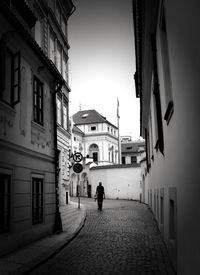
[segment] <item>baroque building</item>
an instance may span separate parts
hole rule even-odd
[[[100,114],[95,110],[83,110],[76,113],[72,116],[71,129],[72,129],[71,140],[71,152],[73,153],[80,152],[84,158],[82,163],[84,168],[82,172],[78,176],[73,170],[72,166],[70,172],[71,183],[70,192],[71,196],[77,196],[77,182],[81,183],[80,184],[80,195],[82,196],[91,197],[91,190],[90,169],[92,166],[111,165],[118,164],[118,128],[107,120],[105,117]]]
[[[69,48],[67,41],[67,21],[74,9],[72,1],[4,1],[0,1],[0,157],[0,256],[42,237],[58,229],[59,215],[59,201],[62,201],[61,188],[66,188],[70,170],[66,170],[69,139],[68,116],[68,95],[69,91],[67,73],[67,52]],[[61,105],[58,104],[61,98]],[[55,35],[54,40],[51,35]],[[60,161],[58,165],[58,156]]]
[[[146,157],[141,154],[142,174],[142,200],[150,206],[167,247],[174,268],[179,275],[198,274],[200,268],[199,239],[200,226],[199,215],[199,182],[200,178],[199,169],[199,126],[198,122],[200,115],[199,101],[200,103],[199,82],[200,60],[200,37],[199,26],[200,22],[199,13],[200,3],[196,0],[190,2],[183,0],[170,1],[146,0],[133,0],[134,31],[135,37],[136,71],[135,76],[136,96],[140,98],[141,116],[141,136],[146,140]]]
[[[73,128],[74,135],[72,137],[72,147],[73,153],[75,150],[82,152],[83,155],[88,157],[93,158],[94,162],[99,165],[112,164],[118,164],[118,128],[110,122],[104,117],[95,110],[82,110],[73,115],[74,130]],[[77,141],[80,140],[80,145],[77,146]]]

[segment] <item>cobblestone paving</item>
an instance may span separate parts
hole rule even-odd
[[[161,237],[152,215],[147,206],[134,201],[106,200],[105,199],[102,212],[98,211],[96,204],[91,200],[82,199],[82,203],[87,206],[87,218],[84,227],[76,238],[69,244],[58,254],[48,262],[30,274],[35,275],[45,274],[52,275],[57,274],[65,275],[72,274],[76,275],[83,274],[110,274],[155,275],[174,275],[165,246],[162,241]]]

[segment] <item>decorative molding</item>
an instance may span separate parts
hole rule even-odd
[[[3,130],[3,135],[6,136],[7,134],[7,129],[13,127],[16,111],[10,106],[2,102],[0,102],[0,126]]]
[[[46,142],[47,141],[46,138],[46,132],[45,128],[41,126],[33,121],[31,121],[31,143],[33,144],[37,144],[38,146],[42,146],[42,148],[45,148]]]
[[[18,154],[33,158],[35,158],[47,161],[48,162],[54,163],[54,156],[46,155],[32,150],[10,142],[5,140],[0,139],[0,146],[6,150],[18,153]]]

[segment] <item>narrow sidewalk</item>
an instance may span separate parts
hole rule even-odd
[[[36,242],[30,244],[21,249],[11,253],[1,258],[0,259],[0,275],[24,275],[26,274],[50,258],[57,253],[71,241],[78,233],[84,225],[86,217],[86,209],[82,203],[80,209],[77,208],[77,203],[71,202],[70,201],[70,205],[74,208],[76,217],[76,223],[72,222],[70,227],[65,231],[59,234],[54,234],[40,240]]]

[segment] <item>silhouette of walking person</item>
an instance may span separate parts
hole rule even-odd
[[[102,182],[99,182],[99,184],[96,189],[96,199],[97,197],[98,210],[102,211],[103,199],[105,199],[105,196],[104,187],[102,186]]]

